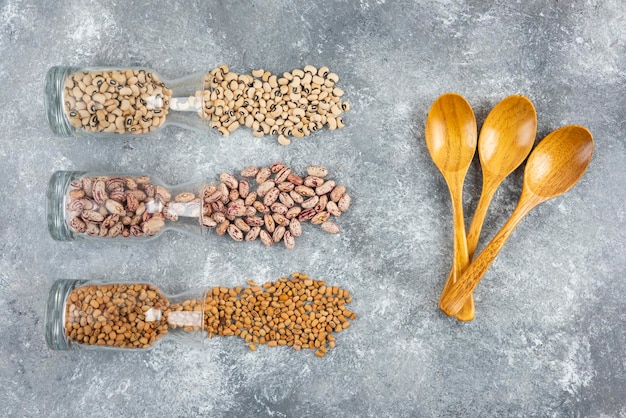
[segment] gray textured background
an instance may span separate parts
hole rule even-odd
[[[492,2],[451,0],[416,2],[362,1],[256,1],[132,2],[1,0],[0,5],[0,179],[0,415],[13,416],[444,416],[626,416],[625,156],[626,7],[622,0]],[[282,160],[302,171],[309,163],[323,164],[353,193],[352,209],[338,220],[343,234],[332,237],[308,225],[293,251],[236,243],[215,235],[204,240],[171,233],[143,245],[84,242],[59,244],[48,237],[45,215],[45,190],[50,175],[59,168],[149,172],[173,184]],[[350,289],[359,318],[337,338],[337,348],[321,361],[309,351],[261,347],[252,354],[239,338],[214,339],[199,347],[167,342],[146,353],[52,352],[43,339],[44,306],[50,284],[58,278],[150,279],[169,294],[213,284],[235,286],[249,280],[273,280],[297,270]],[[351,107],[343,131],[321,131],[286,148],[267,138],[256,139],[244,128],[227,138],[167,128],[152,137],[114,140],[57,138],[50,133],[43,109],[43,80],[49,66],[64,64],[144,66],[170,79],[223,63],[241,73],[259,67],[278,73],[311,64],[328,66],[337,73]],[[429,104],[447,90],[462,93],[474,107],[479,127],[492,106],[509,94],[522,93],[534,102],[539,117],[538,139],[564,124],[583,124],[595,135],[595,156],[585,176],[569,193],[537,208],[523,221],[476,291],[477,318],[464,325],[441,314],[435,306],[452,259],[451,209],[445,183],[428,156],[423,131]],[[495,233],[512,211],[521,188],[521,169],[507,179],[496,195],[486,221],[482,243]],[[480,166],[476,157],[464,187],[468,221],[480,194]]]

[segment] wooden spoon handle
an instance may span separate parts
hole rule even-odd
[[[484,182],[482,192],[466,238],[467,243],[468,259],[462,271],[457,274],[457,281],[472,260],[475,252],[484,221],[486,213],[497,186],[493,187],[489,184]],[[473,294],[470,294],[462,308],[456,315],[457,319],[465,322],[473,320],[475,316],[475,310]]]
[[[452,271],[444,286],[444,292],[453,284],[465,269],[469,263],[467,244],[461,193],[462,187],[462,179],[460,184],[453,185],[449,185],[450,193],[452,204],[453,226],[453,236],[454,242],[453,247],[453,254],[454,252]],[[464,321],[471,321],[474,317],[474,306],[473,297],[470,295],[459,315],[459,320]]]
[[[481,195],[469,228],[468,231],[467,238],[468,256],[470,261],[472,260],[478,243],[488,208],[498,185],[492,186],[484,180]]]
[[[484,177],[483,182],[482,192],[476,209],[466,238],[468,255],[468,259],[464,269],[458,275],[455,271],[455,265],[453,265],[442,294],[441,298],[447,293],[450,287],[464,271],[473,257],[483,225],[486,213],[498,184],[493,184]],[[464,321],[470,321],[474,319],[475,311],[473,296],[470,294],[465,305],[456,315],[457,319]]]
[[[441,298],[439,306],[442,311],[451,316],[457,314],[463,307],[467,299],[474,290],[512,233],[523,218],[538,202],[520,201],[509,219],[484,249],[459,278],[445,292]]]

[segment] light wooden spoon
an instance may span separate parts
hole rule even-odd
[[[446,93],[438,98],[432,105],[427,116],[425,131],[426,143],[431,157],[446,181],[451,196],[454,234],[454,250],[452,283],[461,273],[469,263],[462,202],[462,190],[465,177],[476,150],[477,140],[477,132],[475,116],[470,105],[461,95],[454,93]],[[466,302],[466,309],[473,312],[473,299],[470,295]]]
[[[531,101],[522,95],[513,95],[502,100],[493,108],[485,120],[481,129],[478,141],[478,151],[480,159],[483,177],[482,192],[467,234],[468,261],[471,261],[475,252],[487,210],[496,190],[505,178],[521,165],[531,151],[535,139],[537,124],[537,118],[535,109]],[[459,320],[469,321],[474,319],[474,310],[456,316]],[[453,270],[450,275],[444,288],[453,282]]]
[[[543,139],[531,154],[525,167],[523,187],[519,201],[510,218],[491,241],[443,296],[440,302],[441,309],[449,315],[454,315],[460,311],[505,243],[519,223],[528,212],[538,205],[567,191],[577,183],[586,170],[592,158],[594,143],[591,133],[585,128],[581,126],[570,125],[557,129]]]

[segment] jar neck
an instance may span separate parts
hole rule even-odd
[[[48,185],[47,194],[47,203],[46,207],[48,228],[49,232],[53,239],[60,241],[70,241],[78,238],[77,234],[69,227],[66,213],[67,195],[71,182],[83,175],[83,172],[75,171],[57,171],[51,177]]]
[[[209,120],[205,118],[204,110],[210,89],[209,79],[210,75],[208,72],[199,72],[176,79],[163,81],[171,91],[171,96],[168,101],[169,111],[166,123],[188,129],[194,130],[200,132],[205,132],[210,129]]]
[[[70,350],[74,348],[74,344],[67,337],[65,331],[65,309],[67,298],[71,291],[85,281],[73,280],[56,280],[53,284],[50,290],[46,307],[44,323],[45,331],[45,336],[46,342],[49,348],[55,350]]]

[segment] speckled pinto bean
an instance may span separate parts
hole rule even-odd
[[[193,207],[200,208],[200,198],[191,193],[178,194],[173,202],[170,192],[162,186],[154,185],[149,176],[85,176],[71,181],[66,198],[66,217],[70,228],[74,233],[103,238],[150,237],[160,232],[167,222],[175,222],[179,215],[183,215]]]
[[[205,218],[202,224],[210,228],[215,228],[218,235],[227,235],[237,242],[251,242],[259,238],[262,243],[269,247],[280,242],[288,249],[293,249],[295,245],[295,238],[302,235],[301,223],[307,222],[323,225],[322,230],[331,234],[339,234],[339,226],[328,220],[330,216],[340,216],[343,211],[331,199],[333,192],[339,188],[339,194],[343,199],[341,208],[347,210],[350,201],[343,185],[337,186],[334,180],[327,179],[328,169],[322,166],[308,166],[307,171],[308,176],[304,179],[293,172],[292,168],[279,161],[266,167],[249,166],[240,172],[240,179],[230,173],[221,173],[219,185],[210,185],[205,187],[204,204],[207,209],[203,214]],[[224,195],[226,199],[217,204]],[[260,228],[251,231],[251,227]],[[245,178],[254,179],[249,182]],[[242,192],[246,195],[244,200]]]

